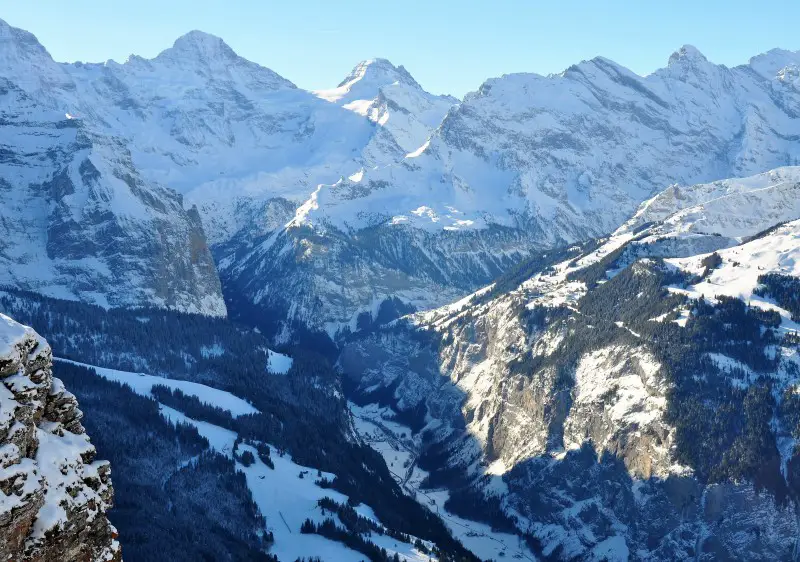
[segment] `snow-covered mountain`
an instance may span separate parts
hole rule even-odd
[[[151,61],[133,55],[125,62],[57,64],[32,35],[0,21],[0,77],[3,81],[3,185],[20,204],[8,209],[6,234],[8,274],[4,282],[55,295],[115,306],[153,305],[214,314],[225,314],[218,283],[194,206],[198,208],[211,244],[225,242],[237,233],[243,244],[282,227],[320,183],[331,183],[371,166],[387,165],[420,146],[455,100],[426,94],[403,69],[381,60],[362,63],[342,88],[338,99],[348,108],[298,88],[272,71],[239,57],[221,39],[198,31],[188,33]],[[57,234],[62,223],[70,223],[68,247],[62,251]],[[29,271],[38,269],[47,273],[34,280]],[[23,215],[20,206],[41,210]],[[62,183],[58,190],[47,186]],[[348,104],[360,102],[358,110]]]
[[[35,332],[0,313],[0,555],[3,559],[30,562],[79,559],[94,562],[121,561],[121,552],[115,529],[105,517],[113,502],[113,492],[108,461],[95,460],[96,452],[81,424],[82,415],[75,398],[52,373],[51,347]]]
[[[643,78],[602,57],[581,63],[551,77],[517,73],[489,80],[462,102],[425,92],[406,70],[379,58],[361,63],[333,90],[304,91],[270,70],[242,58],[217,37],[193,30],[151,61],[133,55],[125,62],[56,64],[32,35],[1,23],[0,75],[7,84],[4,129],[16,124],[3,166],[21,206],[47,208],[27,218],[14,213],[7,283],[113,306],[146,304],[218,314],[226,313],[193,207],[197,208],[230,302],[282,323],[273,332],[288,335],[293,324],[335,332],[358,329],[359,317],[376,319],[382,306],[427,308],[458,298],[486,283],[531,251],[612,232],[640,203],[665,187],[745,175],[796,163],[799,153],[797,53],[774,50],[734,69],[715,65],[689,46],[673,54],[667,67]],[[57,206],[35,189],[67,173],[77,194]],[[64,221],[78,224],[65,250],[50,241]],[[31,138],[46,157],[22,157]],[[40,135],[32,122],[58,127],[58,134]],[[30,278],[31,263],[48,271],[44,281]],[[86,158],[100,175],[79,172]],[[55,147],[84,147],[72,157]],[[181,260],[159,257],[177,251]],[[116,235],[97,240],[107,228]]]
[[[428,94],[413,82],[394,83],[408,74],[386,62],[359,65],[366,69],[353,92],[368,97],[381,116],[350,110],[297,87],[274,72],[238,56],[220,38],[193,30],[150,61],[133,55],[125,63],[81,64],[62,66],[76,86],[78,94],[66,101],[81,118],[107,133],[123,138],[139,171],[148,179],[185,194],[187,207],[196,203],[203,217],[212,243],[222,242],[240,231],[262,235],[285,222],[281,213],[274,217],[266,202],[286,199],[295,207],[305,201],[320,183],[331,183],[366,166],[386,165],[406,155],[405,143],[417,148],[442,118],[453,101]],[[377,71],[377,66],[393,69],[396,73]]]
[[[428,141],[397,163],[358,172],[334,184],[320,186],[295,213],[285,228],[245,249],[243,241],[220,251],[223,279],[248,300],[333,330],[344,324],[354,328],[359,313],[375,314],[379,303],[394,295],[419,308],[446,301],[469,286],[476,288],[529,252],[612,232],[640,203],[671,184],[686,185],[728,177],[739,177],[798,162],[800,122],[794,109],[800,100],[795,76],[800,54],[777,50],[754,58],[746,65],[730,68],[713,64],[688,45],[671,56],[667,67],[643,78],[602,57],[581,63],[557,75],[515,74],[489,80],[450,111]],[[314,300],[304,299],[279,281],[291,276]]]
[[[133,159],[126,139],[104,126],[104,117],[98,115],[113,96],[92,99],[79,96],[81,88],[66,66],[55,63],[32,35],[0,22],[0,190],[4,204],[0,205],[0,261],[2,265],[1,284],[71,299],[79,299],[107,306],[158,306],[214,315],[226,315],[215,266],[206,242],[199,214],[195,208],[184,208],[182,196],[143,176]],[[93,111],[96,120],[79,117]]]
[[[437,128],[450,108],[458,103],[457,99],[450,96],[436,96],[424,91],[403,66],[396,67],[385,59],[371,59],[360,63],[353,70],[336,88],[313,92],[318,96],[368,118],[379,125],[378,133],[372,143],[376,145],[375,151],[394,153],[397,146],[403,151],[400,157],[418,150],[427,140],[433,130]],[[380,146],[387,147],[381,151]]]
[[[606,59],[598,58],[575,65],[558,75],[513,74],[489,80],[449,114],[425,148],[395,165],[369,172],[321,191],[317,196],[316,221],[351,226],[403,221],[438,230],[445,228],[479,228],[488,223],[517,226],[527,220],[546,227],[553,238],[569,239],[587,233],[597,234],[613,230],[645,198],[673,183],[690,185],[702,180],[745,176],[795,162],[798,156],[797,135],[800,124],[792,108],[797,104],[797,82],[790,78],[800,62],[800,54],[779,51],[756,57],[748,65],[732,68],[715,65],[689,45],[673,54],[667,67],[643,78]],[[353,190],[364,194],[354,200]]]
[[[482,511],[495,524],[515,525],[540,555],[571,559],[774,559],[791,553],[798,528],[789,506],[800,493],[795,473],[798,457],[797,401],[800,264],[800,210],[797,206],[798,168],[784,168],[749,178],[681,188],[671,187],[644,203],[627,223],[593,249],[579,246],[538,257],[470,297],[436,310],[417,314],[346,344],[338,363],[363,394],[388,401],[425,436],[416,453],[452,492],[452,511],[487,501]]]
[[[780,223],[792,220],[800,214],[800,167],[784,167],[746,178],[737,178],[686,187],[673,185],[642,204],[633,217],[618,230],[617,234],[643,228],[647,223],[664,222],[662,229],[676,233],[712,234],[740,240]]]

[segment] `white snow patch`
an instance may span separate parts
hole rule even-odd
[[[237,434],[234,432],[207,422],[192,419],[179,411],[159,403],[159,410],[162,416],[173,424],[181,423],[194,426],[198,431],[199,434],[207,439],[211,448],[217,452],[232,458]]]
[[[430,138],[424,144],[414,151],[407,154],[405,158],[416,158],[423,154],[430,145]]]
[[[100,367],[60,358],[54,358],[55,360],[80,366],[93,370],[101,377],[128,385],[134,392],[143,396],[152,397],[151,391],[154,385],[163,385],[173,389],[178,389],[187,395],[196,397],[204,403],[224,409],[230,412],[232,416],[237,417],[242,415],[258,413],[258,410],[246,401],[228,392],[216,389],[199,383],[162,377],[140,373],[135,373]]]
[[[287,374],[293,363],[293,359],[289,356],[278,353],[268,349],[268,369],[270,373],[283,375]]]

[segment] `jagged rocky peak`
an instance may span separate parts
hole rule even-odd
[[[83,560],[91,562],[121,561],[121,550],[114,530],[105,513],[112,506],[113,496],[109,462],[95,459],[96,452],[80,422],[83,415],[75,398],[52,373],[52,356],[50,346],[33,330],[0,313],[0,559],[21,562],[44,562],[58,560]]]

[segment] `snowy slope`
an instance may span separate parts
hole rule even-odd
[[[129,386],[135,393],[145,396],[151,396],[151,391],[154,385],[166,386],[173,390],[179,390],[188,396],[194,396],[202,402],[229,411],[233,417],[255,413],[259,411],[244,400],[230,393],[201,384],[188,381],[173,379],[141,373],[135,373],[94,366],[64,359],[56,358],[56,360],[92,369],[101,377]]]
[[[291,357],[269,350],[268,353],[268,369],[271,374],[286,374],[294,363]]]
[[[779,331],[796,333],[800,328],[799,324],[791,320],[791,313],[765,298],[753,293],[760,285],[758,278],[768,272],[800,278],[800,220],[795,220],[777,228],[768,234],[746,243],[719,251],[721,263],[701,281],[684,289],[673,289],[694,298],[703,297],[712,302],[719,296],[737,297],[755,307],[777,311],[782,319]],[[683,271],[703,276],[705,269],[701,262],[705,255],[668,259],[668,263]]]
[[[321,98],[337,104],[367,118],[379,126],[378,133],[368,151],[380,150],[380,146],[396,145],[403,152],[398,154],[399,158],[420,148],[458,100],[449,96],[437,96],[427,93],[402,66],[396,67],[384,59],[371,59],[359,63],[337,88],[313,92]]]
[[[316,482],[319,478],[335,479],[335,474],[320,473],[317,469],[296,464],[288,454],[281,453],[274,447],[270,447],[274,469],[264,465],[253,445],[240,443],[236,432],[204,421],[192,419],[175,408],[160,404],[159,409],[163,417],[174,424],[180,423],[192,425],[208,440],[211,449],[237,460],[236,469],[244,473],[255,502],[267,520],[267,530],[272,532],[275,540],[269,551],[283,560],[292,560],[302,557],[320,556],[324,559],[358,562],[364,558],[363,554],[321,536],[300,534],[300,527],[307,518],[320,523],[326,518],[317,504],[317,500],[327,497],[346,505],[348,497],[331,489],[319,486]],[[234,417],[258,412],[245,401],[229,393],[200,384],[137,373],[131,373],[68,361],[88,368],[104,378],[128,385],[136,393],[150,397],[152,385],[161,384],[199,398],[202,402],[227,410]],[[424,561],[430,559],[411,544],[374,534],[370,539],[393,555],[396,551],[402,561]],[[378,522],[371,508],[361,504],[357,509],[360,514]],[[247,467],[240,462],[241,455],[248,450],[257,460]]]
[[[671,186],[643,203],[632,218],[620,228],[619,232],[635,230],[650,222],[665,222],[665,229],[711,234],[740,239],[755,234],[781,222],[792,220],[800,215],[800,167],[783,167],[750,177],[723,180],[711,183],[691,186]]]
[[[718,370],[717,392],[745,392],[768,381],[776,401],[769,438],[778,462],[765,453],[761,462],[791,486],[797,433],[779,406],[800,384],[795,338],[800,326],[774,299],[755,294],[761,274],[774,273],[800,279],[800,214],[796,168],[781,168],[754,177],[670,188],[645,202],[622,227],[592,250],[571,252],[544,264],[513,284],[504,279],[448,306],[411,315],[390,328],[356,338],[344,346],[338,365],[366,395],[390,393],[393,409],[416,418],[425,430],[394,442],[418,446],[423,434],[443,472],[461,471],[474,490],[488,498],[496,497],[519,530],[537,537],[537,554],[562,559],[602,559],[602,553],[656,560],[687,555],[712,536],[721,552],[747,552],[743,557],[768,559],[794,543],[795,525],[771,499],[761,501],[747,481],[704,488],[703,477],[678,454],[687,445],[676,428],[672,394],[676,384],[673,367],[650,338],[670,337],[670,331],[660,332],[659,323],[670,323],[680,331],[696,313],[690,301],[668,299],[678,295],[717,304],[723,295],[737,297],[755,309],[778,312],[778,323],[771,327],[776,339],[764,352],[777,363],[759,370],[736,358],[736,350],[755,343],[724,344],[726,337],[736,338],[737,328],[706,336],[718,347],[702,356]],[[681,270],[685,280],[654,291],[645,280],[657,278],[659,270],[667,276]],[[772,524],[770,535],[743,541],[741,532],[760,521]],[[380,442],[375,447],[390,460],[404,465],[403,457]],[[721,524],[693,503],[714,501]],[[692,499],[669,487],[678,482],[692,490]],[[672,511],[676,495],[682,498],[683,511]],[[709,269],[712,251],[721,259]],[[455,477],[456,489],[465,481]]]
[[[221,276],[248,300],[306,324],[334,332],[347,325],[352,329],[358,314],[374,310],[376,302],[395,296],[420,308],[444,303],[478,288],[530,252],[612,232],[633,214],[639,204],[670,185],[686,185],[754,174],[798,163],[800,125],[792,109],[800,100],[797,81],[790,79],[800,59],[796,53],[770,52],[734,69],[713,64],[689,45],[674,53],[666,67],[644,78],[601,57],[575,65],[557,75],[514,74],[492,79],[451,109],[428,141],[397,163],[360,170],[336,182],[319,186],[288,218],[286,227],[248,247],[243,240],[221,250]],[[362,98],[359,77],[379,62],[357,70],[340,88],[320,94],[340,103]],[[737,224],[735,205],[757,203],[757,194],[718,201],[717,205],[730,205],[725,222],[732,236],[750,229],[750,224]],[[278,280],[289,272],[304,283],[302,293],[319,295],[321,303],[308,301]],[[782,189],[786,204],[793,208],[791,170]],[[777,201],[760,222],[766,224],[782,211]],[[695,217],[695,230],[701,229],[703,217]],[[376,254],[391,255],[382,261]]]
[[[299,557],[320,556],[323,560],[363,561],[364,555],[318,535],[299,535],[299,528],[306,519],[321,523],[324,518],[317,504],[317,500],[328,497],[340,503],[347,503],[347,496],[334,491],[321,488],[315,484],[318,472],[314,469],[295,464],[288,455],[280,456],[273,447],[271,456],[276,468],[271,469],[259,461],[248,467],[240,467],[246,476],[256,503],[268,519],[270,529],[275,536],[275,546],[270,550],[281,559],[293,560]],[[372,534],[371,540],[388,551],[391,557],[396,551],[402,561],[424,561],[429,558],[409,544]],[[358,508],[359,513],[376,521],[369,507],[363,505]],[[256,455],[255,449],[245,444],[240,452],[247,450]],[[323,472],[322,477],[333,479],[335,475]],[[302,479],[297,476],[303,471],[307,475]]]

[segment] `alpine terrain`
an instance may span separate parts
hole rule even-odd
[[[608,238],[537,255],[489,286],[454,304],[409,316],[347,343],[338,362],[362,401],[377,399],[391,406],[422,433],[415,454],[420,467],[430,472],[422,486],[450,486],[446,508],[460,514],[480,514],[489,524],[521,533],[538,557],[560,559],[785,559],[794,551],[797,531],[794,507],[799,490],[794,468],[800,458],[796,392],[800,379],[800,264],[800,168],[783,168],[753,177],[666,190],[641,205],[636,213]]]
[[[240,56],[219,37],[192,30],[150,60],[133,54],[125,61],[57,63],[33,35],[0,20],[0,447],[0,558],[12,560],[200,560],[323,561],[632,560],[797,560],[800,545],[800,53],[774,49],[734,68],[714,64],[688,44],[671,55],[664,68],[642,77],[602,56],[552,75],[510,74],[488,80],[462,99],[427,92],[404,67],[379,58],[362,61],[336,86],[312,92]]]

